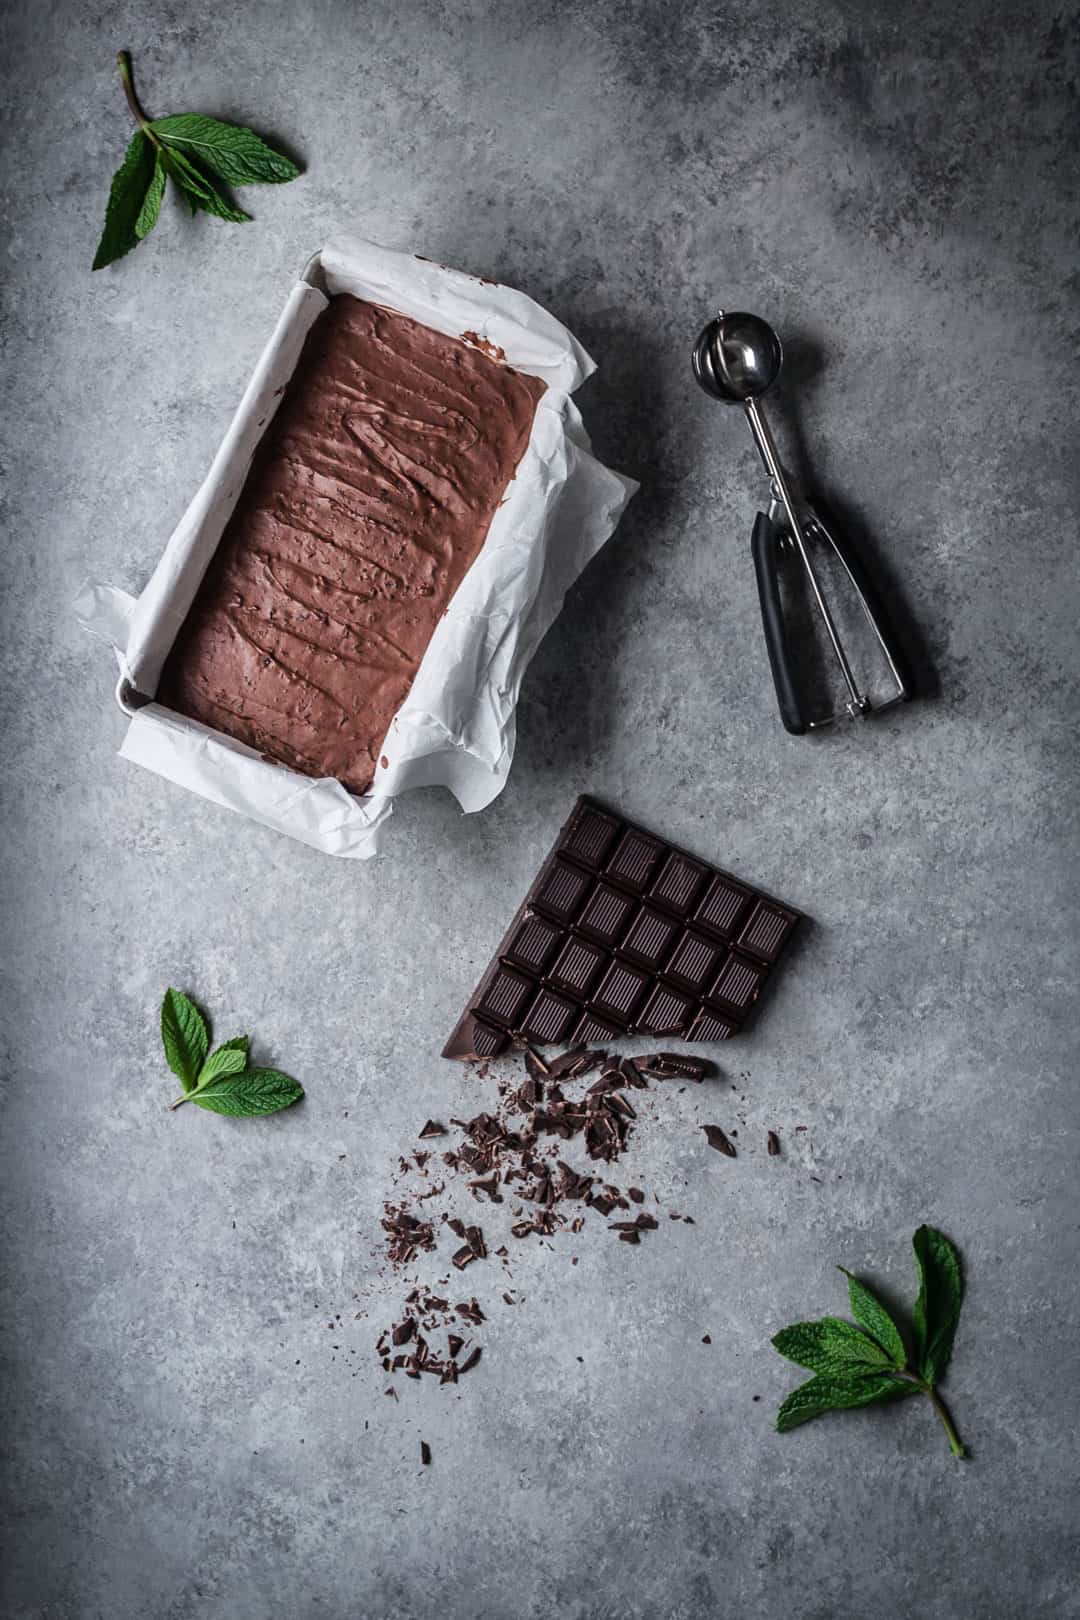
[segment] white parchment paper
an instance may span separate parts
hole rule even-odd
[[[330,854],[363,859],[375,854],[396,793],[420,786],[446,785],[468,813],[486,807],[505,785],[514,752],[514,717],[523,674],[574,580],[611,534],[636,485],[597,462],[570,394],[595,367],[571,333],[525,294],[353,236],[332,240],[315,258],[291,293],[206,478],[170,538],[151,579],[137,600],[114,587],[88,580],[74,606],[82,625],[112,644],[121,668],[120,701],[133,714],[120,754],[214,802]],[[256,754],[244,745],[151,702],[162,668],[236,503],[257,445],[276,408],[314,319],[339,292],[386,304],[451,336],[474,335],[503,349],[508,364],[546,380],[529,445],[478,555],[434,632],[408,695],[392,721],[382,752],[387,761],[366,796],[351,795],[335,780],[310,778]]]

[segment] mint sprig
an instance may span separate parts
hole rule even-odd
[[[166,991],[161,1012],[161,1029],[166,1061],[181,1083],[184,1093],[169,1106],[174,1110],[189,1101],[204,1109],[233,1117],[250,1117],[274,1113],[300,1100],[305,1094],[299,1082],[277,1069],[248,1066],[250,1040],[247,1035],[235,1037],[210,1052],[207,1023],[194,1003],[180,991],[171,988]]]
[[[794,1324],[778,1333],[771,1342],[780,1354],[816,1374],[787,1397],[777,1413],[777,1429],[783,1433],[823,1413],[926,1394],[943,1424],[952,1454],[960,1458],[966,1454],[937,1389],[948,1365],[963,1298],[963,1280],[958,1252],[944,1233],[923,1225],[912,1238],[921,1288],[913,1311],[912,1352],[909,1356],[902,1333],[888,1310],[867,1285],[840,1267],[849,1280],[849,1304],[859,1327],[835,1317]]]
[[[198,113],[175,114],[152,120],[146,115],[135,93],[130,54],[121,50],[117,59],[126,99],[138,127],[111,184],[105,223],[92,268],[98,270],[129,253],[156,226],[168,179],[173,182],[194,213],[201,209],[227,221],[246,222],[252,217],[233,203],[221,185],[278,184],[294,179],[302,172],[292,160],[270,147],[250,129]]]

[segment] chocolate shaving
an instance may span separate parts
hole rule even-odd
[[[421,1440],[420,1445],[420,1453],[421,1463],[426,1466],[431,1464],[432,1458],[432,1454],[429,1444],[425,1441]]]
[[[447,1134],[446,1129],[442,1124],[434,1120],[428,1119],[418,1134],[420,1139],[435,1137]]]
[[[702,1127],[707,1137],[708,1144],[713,1148],[729,1157],[733,1158],[737,1156],[736,1148],[722,1128],[714,1125],[707,1125]]]
[[[780,1140],[777,1134],[774,1130],[769,1130],[767,1134],[767,1150],[769,1156],[779,1156],[781,1152]]]

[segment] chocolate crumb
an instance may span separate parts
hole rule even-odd
[[[426,1466],[431,1464],[432,1458],[432,1454],[429,1444],[425,1441],[421,1440],[420,1445],[420,1453],[421,1463]]]
[[[701,1342],[705,1345],[711,1345],[712,1342],[710,1334],[704,1334]]]
[[[769,1130],[767,1134],[767,1149],[769,1156],[779,1156],[781,1151],[780,1142],[777,1133],[773,1130]]]

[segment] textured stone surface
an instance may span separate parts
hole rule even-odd
[[[1076,1616],[1076,1110],[1076,453],[1076,7],[770,0],[744,7],[643,4],[73,4],[9,7],[6,19],[3,584],[5,1224],[8,1520],[3,1611],[14,1620],[630,1617],[899,1615],[938,1620]],[[348,226],[526,288],[576,329],[602,367],[581,398],[600,452],[644,484],[615,541],[580,582],[527,679],[511,783],[490,812],[468,820],[436,792],[402,803],[384,860],[336,865],[121,764],[109,658],[77,630],[67,605],[86,572],[138,588],[206,466],[296,269],[334,227]],[[495,1269],[469,1274],[492,1316],[485,1362],[455,1393],[405,1385],[395,1405],[369,1351],[394,1294],[377,1260],[377,1217],[391,1167],[425,1117],[474,1110],[489,1090],[435,1054],[568,803],[584,788],[788,897],[817,920],[753,1035],[722,1053],[729,1081],[714,1090],[656,1088],[631,1161],[638,1180],[696,1217],[629,1249],[595,1229],[517,1257],[518,1308],[503,1307]],[[764,662],[746,540],[762,480],[742,424],[693,388],[689,342],[718,301],[768,314],[803,356],[781,420],[883,553],[924,638],[938,696],[890,720],[813,743],[780,730]],[[792,1377],[767,1340],[786,1321],[844,1305],[837,1261],[910,1294],[909,1235],[924,1218],[956,1235],[971,1285],[948,1391],[973,1458],[958,1466],[918,1403],[774,1434],[770,1417]],[[129,129],[111,57],[129,45],[150,108],[214,110],[276,132],[309,166],[299,184],[250,194],[255,223],[237,228],[169,206],[155,236],[115,270],[89,275],[107,183]],[[267,1123],[168,1113],[154,1014],[166,983],[184,985],[308,1085],[304,1109]],[[698,1124],[739,1126],[739,1159],[709,1152]],[[765,1157],[765,1128],[781,1130],[788,1156]]]

